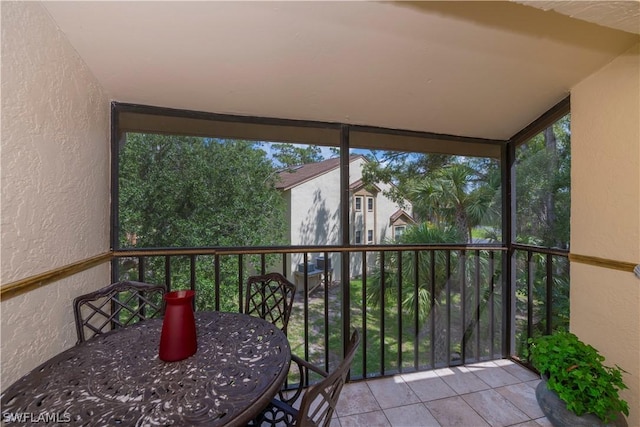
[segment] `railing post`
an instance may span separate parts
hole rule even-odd
[[[397,341],[398,351],[397,356],[398,372],[402,373],[402,352],[403,342],[402,338],[403,330],[402,311],[403,291],[402,287],[403,287],[402,273],[403,269],[402,262],[402,257],[404,252],[398,250],[396,254],[397,258],[397,283],[398,281],[397,297],[398,337]]]
[[[553,294],[553,255],[549,253],[546,256],[546,302],[545,306],[546,310],[546,334],[549,335],[553,333],[552,316]]]
[[[165,284],[167,292],[170,292],[172,288],[171,277],[171,258],[168,254],[165,257],[165,264],[164,262],[165,270]]]
[[[461,324],[462,331],[461,342],[461,361],[463,365],[467,363],[467,318],[466,313],[467,309],[466,282],[466,250],[461,248],[459,258],[459,270],[460,284]]]
[[[503,256],[502,264],[504,271],[502,278],[502,304],[503,310],[502,333],[502,357],[509,357],[513,354],[515,347],[515,317],[516,303],[515,299],[516,283],[516,258],[513,243],[515,239],[515,214],[516,210],[515,199],[515,143],[513,139],[501,148],[502,195],[502,229],[503,244],[507,249]]]
[[[536,270],[532,251],[527,251],[527,339],[533,337],[533,312],[534,306],[533,302],[534,298],[534,290],[535,270]]]
[[[385,340],[385,316],[386,308],[385,304],[386,286],[385,255],[385,251],[380,251],[380,320],[379,324],[380,330],[380,369],[381,375],[385,376],[385,347],[386,349]]]
[[[366,317],[367,309],[367,272],[366,268],[367,264],[367,252],[362,250],[362,311],[364,315],[362,317],[362,322],[361,341],[366,344],[367,340],[367,315]],[[362,354],[363,378],[367,379],[367,356],[366,345],[362,345]]]
[[[436,285],[436,265],[435,250],[430,250],[430,275],[429,279],[430,285],[430,295],[431,293],[429,304],[430,304],[429,311],[430,335],[430,365],[434,370],[436,366],[436,353],[435,348],[438,342],[436,335],[436,315],[435,311],[436,307],[436,297],[435,293]],[[419,266],[416,262],[416,289],[418,286],[418,274]],[[416,301],[416,317],[418,317],[418,304]],[[450,356],[448,356],[447,365],[450,363]],[[418,299],[417,294],[415,299]]]
[[[215,266],[215,270],[214,277],[215,275],[214,286],[214,296],[215,298],[214,302],[216,311],[220,311],[220,283],[221,279],[220,258],[220,254],[215,254],[214,259]]]
[[[414,302],[413,306],[414,314],[414,368],[417,372],[419,368],[419,356],[420,340],[419,333],[420,329],[419,316],[419,288],[419,256],[420,252],[418,250],[414,250],[414,287],[413,291]],[[430,309],[430,315],[433,310],[433,305]],[[433,355],[430,360],[433,362]],[[432,267],[433,269],[433,262]]]

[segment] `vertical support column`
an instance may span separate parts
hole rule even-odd
[[[345,247],[350,246],[349,200],[349,125],[342,125],[340,136],[340,188],[341,190],[340,203],[341,246]],[[341,261],[341,279],[342,301],[342,325],[343,347],[343,354],[345,354],[349,343],[350,333],[350,306],[351,302],[350,295],[350,252],[342,252]]]
[[[511,140],[501,148],[502,195],[502,203],[503,245],[508,249],[503,254],[504,273],[502,279],[502,304],[503,310],[502,333],[502,357],[510,357],[515,349],[515,325],[514,318],[516,309],[515,304],[516,276],[516,260],[513,245],[515,238],[515,214],[516,210],[515,203],[515,142]]]
[[[125,134],[119,132],[119,115],[116,107],[113,102],[111,105],[111,170],[111,207],[110,230],[110,250],[113,251],[118,248],[119,222],[119,217],[118,213],[119,205],[118,201],[119,197],[119,188],[118,184],[119,170],[119,148],[125,141]],[[114,283],[118,281],[119,277],[119,259],[114,257],[111,261],[111,282]],[[144,281],[142,277],[139,281]]]

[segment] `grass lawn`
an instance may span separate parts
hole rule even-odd
[[[446,295],[440,295],[438,308],[435,312],[436,326],[431,329],[431,318],[416,328],[414,315],[399,309],[397,298],[387,298],[383,312],[381,308],[363,300],[362,280],[350,280],[350,326],[361,331],[361,343],[352,366],[352,377],[370,377],[402,371],[407,372],[415,370],[458,364],[465,331],[466,353],[467,361],[492,359],[490,348],[500,349],[500,321],[489,322],[490,313],[487,301],[480,302],[479,308],[470,283],[467,289],[466,304],[462,304],[460,289],[455,286],[451,290],[448,310]],[[320,287],[310,295],[306,307],[301,292],[297,296],[289,326],[288,334],[293,353],[329,371],[333,370],[342,358],[343,333],[342,328],[342,290],[338,283],[326,291]],[[501,318],[500,300],[497,295],[494,308],[496,320]],[[308,355],[304,354],[307,341]],[[494,339],[493,347],[490,339]]]
[[[384,346],[381,345],[381,325],[382,313],[380,308],[367,305],[365,318],[363,317],[362,280],[351,280],[351,327],[359,330],[362,340],[352,366],[352,376],[358,377],[363,375],[364,359],[363,351],[366,347],[366,370],[367,376],[379,375],[382,371],[382,361],[384,357],[384,372],[397,371],[399,364],[398,358],[399,340],[402,346],[403,368],[412,368],[414,364],[414,355],[415,341],[413,316],[406,314],[398,315],[397,302],[384,308]],[[305,308],[301,293],[297,298],[289,325],[288,334],[293,353],[304,358],[305,329],[308,330],[309,360],[322,367],[328,359],[329,370],[333,369],[342,357],[342,298],[340,285],[330,287],[328,294],[328,304],[325,304],[324,288],[319,287],[309,298],[307,313],[307,329],[305,326]],[[429,350],[428,340],[423,339],[419,349],[420,354],[418,360],[421,365],[428,363]],[[403,332],[399,338],[399,321],[401,317]],[[366,320],[366,331],[363,330]]]

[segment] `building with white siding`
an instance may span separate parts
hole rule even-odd
[[[340,159],[336,157],[319,162],[289,168],[279,173],[280,181],[277,187],[281,190],[286,201],[287,229],[286,233],[290,245],[341,245],[340,202]],[[411,204],[407,201],[404,209],[385,195],[385,191],[390,189],[390,184],[380,183],[367,187],[362,180],[362,168],[368,161],[363,155],[352,155],[350,159],[349,167],[350,175],[349,184],[350,216],[350,243],[356,245],[378,244],[390,241],[403,233],[407,225],[413,222]],[[293,256],[289,261],[291,277],[295,277],[300,286],[303,259],[299,256]],[[314,280],[310,280],[310,286],[316,283],[314,274],[320,276],[320,269],[316,254],[310,254],[308,270]],[[334,278],[340,276],[340,265],[339,254],[335,253],[329,256]],[[361,275],[361,261],[352,258],[351,267],[351,276]]]

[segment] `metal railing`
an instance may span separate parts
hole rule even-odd
[[[515,310],[514,322],[512,322],[513,356],[526,363],[524,357],[529,338],[549,334],[557,330],[568,330],[570,313],[569,298],[570,279],[569,274],[569,251],[515,243],[512,247],[515,266],[514,300]]]
[[[114,251],[113,280],[137,280],[165,285],[169,290],[192,289],[197,291],[195,310],[243,311],[246,280],[251,275],[278,270],[298,285],[298,291],[288,330],[288,337],[294,353],[330,371],[338,363],[351,327],[360,329],[362,341],[351,370],[351,378],[366,378],[457,365],[520,355],[522,343],[539,332],[548,332],[562,322],[562,307],[553,304],[553,297],[564,293],[563,283],[568,266],[567,253],[520,245],[512,253],[516,272],[516,283],[512,285],[506,278],[508,251],[503,245],[466,245],[269,247],[261,248],[199,248],[135,249]],[[316,270],[310,270],[313,259],[333,260],[324,263]]]

